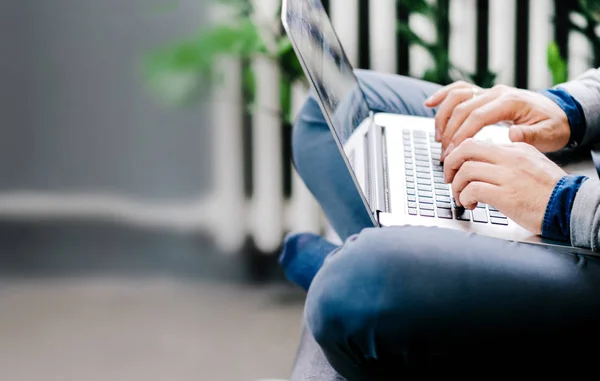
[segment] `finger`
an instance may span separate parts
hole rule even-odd
[[[446,97],[451,91],[456,89],[469,87],[473,87],[474,85],[469,84],[463,81],[458,81],[453,83],[442,88],[436,92],[425,101],[425,106],[432,108],[437,107]]]
[[[472,182],[482,182],[495,185],[500,185],[504,179],[504,172],[500,166],[493,164],[483,162],[471,161],[466,161],[461,167],[456,174],[452,182],[452,190],[458,206],[461,206],[460,199],[460,195],[467,185]],[[467,207],[471,205],[468,204],[462,204]]]
[[[503,199],[502,189],[500,186],[483,182],[474,181],[468,184],[463,190],[460,195],[460,201],[462,205],[475,206],[479,203],[494,205],[499,200]]]
[[[535,147],[542,152],[548,152],[555,151],[559,147],[565,147],[568,143],[568,137],[558,135],[556,130],[552,125],[552,121],[549,120],[532,125],[515,125],[510,128],[509,133],[509,137],[512,142],[521,142],[529,144]]]
[[[468,161],[476,161],[494,164],[499,163],[505,155],[504,152],[507,148],[487,142],[477,141],[472,139],[468,139],[449,154],[444,161],[444,178],[446,183],[451,183],[454,179],[455,175],[463,164]]]
[[[518,102],[497,97],[494,101],[487,103],[471,112],[459,128],[465,132],[453,137],[447,145],[442,155],[442,161],[456,147],[465,140],[472,131],[480,131],[483,127],[506,120],[512,120],[516,112],[518,112]]]
[[[465,88],[455,89],[448,93],[444,100],[441,103],[438,111],[435,117],[436,139],[439,142],[444,133],[446,126],[456,107],[473,98],[473,89],[471,87]]]
[[[492,90],[478,97],[471,97],[471,99],[464,102],[456,107],[452,112],[448,120],[443,133],[441,141],[442,143],[442,149],[445,150],[454,139],[461,126],[470,115],[473,112],[483,106],[495,100],[497,96]],[[472,137],[479,131],[475,131],[471,136],[466,136],[461,142],[470,137]],[[455,146],[461,143],[455,142]]]

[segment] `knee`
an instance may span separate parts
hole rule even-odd
[[[402,283],[403,262],[407,261],[410,255],[399,255],[392,245],[381,241],[380,229],[365,229],[360,234],[349,239],[344,246],[327,259],[323,267],[314,280],[309,291],[305,311],[306,324],[316,340],[327,355],[331,351],[337,352],[342,347],[346,353],[352,353],[360,358],[376,358],[375,340],[383,328],[379,321],[394,319],[399,328],[404,323],[399,319],[405,315],[402,311],[408,303],[398,303],[398,299],[402,299]]]
[[[440,272],[437,264],[443,255],[430,234],[443,234],[439,228],[434,231],[414,227],[384,228],[365,229],[358,235],[351,238],[333,255],[329,257],[315,278],[309,291],[305,313],[306,322],[315,339],[325,350],[351,344],[361,349],[361,354],[374,355],[374,343],[377,337],[393,335],[398,347],[405,345],[410,335],[427,330],[427,319],[420,319],[431,315],[438,303],[432,295],[440,294],[443,298],[444,291],[436,288],[436,280]]]

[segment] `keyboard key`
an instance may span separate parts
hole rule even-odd
[[[431,171],[429,167],[426,167],[418,166],[416,170],[418,174],[419,173],[425,173],[429,174]]]
[[[408,211],[409,215],[417,215],[417,209],[413,209],[409,208]]]
[[[442,202],[436,202],[436,206],[439,208],[444,209],[452,209],[452,205],[450,203]]]
[[[417,145],[415,145],[415,155],[421,155],[425,157],[429,156],[429,151],[425,149],[419,149]]]
[[[450,196],[450,192],[446,190],[436,190],[436,192],[435,192],[437,196],[451,197]]]
[[[420,213],[421,216],[426,217],[435,217],[435,212],[433,211],[425,210],[421,210]]]
[[[412,196],[416,195],[416,193],[415,189],[407,189],[407,195],[414,195]]]
[[[457,220],[466,221],[470,221],[471,219],[471,213],[470,211],[463,208],[457,208],[456,211],[456,218]]]
[[[437,201],[447,203],[451,203],[451,199],[449,197],[443,196],[437,196],[436,199]]]
[[[406,182],[410,183],[414,183],[414,181],[415,181],[413,176],[406,176]]]
[[[434,210],[434,206],[432,204],[420,203],[419,206],[420,210],[429,210],[433,211]]]
[[[410,171],[414,170],[414,166],[411,164],[405,164],[405,170],[409,171],[410,169]]]
[[[410,151],[404,151],[404,157],[407,158],[412,158],[412,152]]]
[[[415,202],[408,202],[407,204],[408,208],[413,208],[411,209],[417,208],[417,203]]]
[[[405,171],[405,175],[408,176],[412,176],[410,177],[414,176],[414,171],[410,170],[406,170],[408,171]]]
[[[433,172],[433,176],[436,178],[439,178],[443,180],[444,176],[443,172]]]
[[[406,183],[406,187],[410,189],[415,189],[415,184],[413,183]]]
[[[425,185],[430,186],[431,184],[431,180],[429,179],[417,179],[417,183],[421,185]]]
[[[497,209],[490,205],[488,205],[489,210],[492,211],[498,212],[498,209]]]
[[[413,136],[416,138],[426,138],[427,136],[425,131],[421,130],[414,130],[413,132]]]
[[[416,165],[422,167],[430,168],[431,167],[429,161],[425,160],[427,161],[419,160],[417,158],[416,163]]]
[[[438,208],[437,210],[437,214],[439,218],[446,219],[452,219],[453,217],[452,210],[443,208]]]
[[[449,191],[449,186],[446,184],[435,184],[435,188],[438,190],[444,190]]]
[[[429,204],[433,205],[434,202],[432,198],[420,197],[419,198],[419,203],[424,204]]]
[[[507,217],[501,213],[497,211],[492,211],[491,209],[489,213],[490,217],[491,217],[503,219],[506,219]]]
[[[478,203],[477,208],[484,209],[486,208],[486,205],[481,203]]]
[[[433,198],[433,194],[430,192],[423,191],[419,191],[418,193],[419,197]]]
[[[417,161],[428,161],[430,158],[428,154],[426,155],[420,154],[416,154],[416,152],[414,156]]]
[[[508,221],[506,218],[502,219],[500,218],[490,217],[490,220],[492,224],[499,225],[507,226],[508,225]]]
[[[477,208],[476,209],[472,211],[473,221],[480,223],[486,223],[488,222],[487,213],[485,209]]]
[[[424,179],[428,179],[428,181],[431,177],[432,176],[428,173],[421,173],[417,172],[417,178]]]
[[[416,202],[416,196],[407,196],[407,201],[410,202]]]
[[[419,190],[422,191],[426,191],[430,192],[433,191],[432,187],[429,185],[425,185],[419,184],[418,187]]]
[[[405,164],[413,164],[413,159],[411,158],[405,158],[404,160]]]

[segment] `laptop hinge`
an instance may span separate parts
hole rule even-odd
[[[384,165],[383,161],[384,157],[383,150],[383,132],[382,127],[377,125],[374,121],[374,117],[371,113],[371,123],[369,124],[368,137],[369,146],[368,153],[368,159],[371,176],[371,205],[376,214],[380,211],[387,212],[386,199],[385,179],[384,172]]]

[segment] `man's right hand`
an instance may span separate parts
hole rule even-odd
[[[442,160],[460,144],[465,140],[474,136],[485,126],[503,122],[511,123],[509,137],[514,142],[523,142],[534,146],[542,152],[552,152],[562,149],[568,144],[570,137],[570,130],[568,118],[564,111],[553,101],[540,93],[499,85],[489,89],[482,89],[474,85],[459,81],[445,87],[441,89],[426,100],[425,105],[430,108],[440,106],[435,118],[436,130],[436,140],[442,142],[443,153]]]

